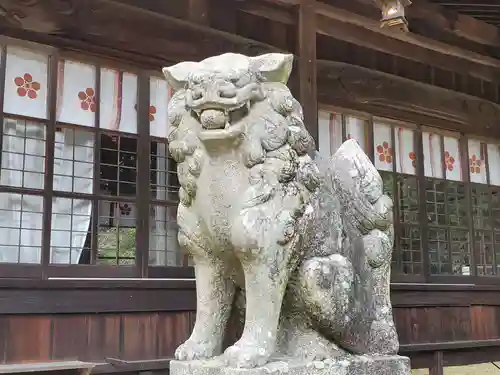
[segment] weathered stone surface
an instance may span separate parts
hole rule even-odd
[[[289,358],[273,359],[268,363],[261,367],[248,369],[227,367],[217,359],[201,361],[171,361],[170,366],[170,373],[177,375],[284,375],[361,375],[367,374],[374,375],[411,375],[409,359],[407,357],[395,356],[369,356],[362,355],[354,357],[346,358],[333,361],[328,359],[321,361],[316,361],[306,362]]]
[[[408,368],[405,359],[379,359],[380,355],[395,355],[398,350],[398,340],[393,320],[389,292],[391,252],[393,243],[392,200],[382,193],[382,179],[355,140],[346,141],[331,159],[324,160],[314,157],[315,144],[303,124],[302,109],[286,86],[293,60],[292,55],[270,54],[251,58],[234,54],[227,54],[196,62],[185,62],[163,69],[169,84],[176,90],[169,105],[169,150],[178,164],[178,176],[181,187],[178,217],[180,246],[192,256],[196,275],[197,297],[196,323],[190,338],[176,350],[175,356],[180,361],[208,360],[219,356],[219,370],[268,366],[270,359],[279,357],[296,371],[331,371],[349,359],[349,375],[371,373],[379,366],[387,375],[407,373],[391,368],[394,364]],[[236,311],[245,326],[241,338],[223,352],[223,341],[229,316]],[[175,363],[171,375],[179,375],[190,363]],[[329,370],[309,366],[327,362],[334,366]]]

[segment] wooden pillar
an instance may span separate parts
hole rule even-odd
[[[316,50],[316,0],[300,0],[298,12],[298,44],[299,66],[299,100],[303,108],[304,118],[304,122],[306,127],[316,142],[316,147],[318,147],[318,136],[317,75]]]
[[[444,369],[443,352],[437,350],[434,354],[434,361],[429,373],[431,375],[443,375],[444,373]]]

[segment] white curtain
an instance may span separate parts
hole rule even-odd
[[[181,265],[182,261],[177,238],[176,207],[168,206],[170,207],[155,205],[151,211],[150,226],[150,265],[160,266],[164,265],[169,266]],[[168,200],[168,188],[171,184],[167,155],[168,155],[168,148],[166,144],[158,142],[157,147],[156,183],[157,187],[156,194],[156,199],[161,200]]]
[[[43,198],[38,195],[4,193],[0,195],[0,263],[40,263],[41,255],[43,216]],[[4,133],[2,149],[2,164],[0,184],[6,186],[43,189],[45,170],[45,125],[34,122],[6,119],[4,126]],[[54,173],[54,190],[92,193],[93,140],[91,134],[66,129],[56,133]],[[78,199],[54,198],[52,204],[51,263],[77,264],[82,251],[90,222],[91,201]]]

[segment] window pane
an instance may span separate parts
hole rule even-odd
[[[99,125],[101,129],[106,129],[123,132],[137,134],[137,75],[115,69],[101,68],[100,72],[101,76],[100,97],[100,121]]]
[[[418,193],[418,183],[416,177],[398,175],[397,180],[398,180],[399,200],[399,210],[400,216],[399,221],[403,223],[411,223],[418,224],[420,217],[419,213],[420,209],[420,203]]]
[[[422,274],[422,252],[421,229],[420,227],[413,227],[402,225],[400,231],[399,240],[401,255],[400,254],[401,262],[401,269],[397,270],[396,273],[409,274]]]
[[[500,185],[500,146],[497,144],[487,144],[488,162],[488,167],[490,182],[490,184],[498,186]]]
[[[339,113],[319,111],[318,116],[318,146],[320,154],[324,157],[328,157],[334,154],[341,145],[342,143],[342,115]]]
[[[101,135],[101,158],[100,169],[101,191],[105,194],[116,196],[136,196],[136,184],[137,172],[136,168],[137,158],[137,139],[120,135],[113,136],[105,135]]]
[[[44,124],[22,120],[6,119],[3,128],[2,158],[1,169],[1,179],[0,184],[2,185],[35,189],[43,189],[44,185],[46,134],[46,128]]]
[[[99,201],[99,222],[97,264],[123,265],[131,265],[135,264],[136,254],[136,230],[135,226],[136,218],[134,204],[127,202]]]
[[[470,215],[467,203],[466,194],[466,189],[464,183],[448,182],[446,183],[447,189],[446,216],[447,220],[447,224],[451,226],[456,226],[467,227],[469,223],[469,215]]]
[[[57,121],[61,122],[93,127],[95,126],[96,98],[95,86],[96,80],[96,70],[95,66],[69,60],[61,60],[59,63],[58,86]]]
[[[471,182],[487,184],[487,175],[485,158],[485,154],[484,150],[486,145],[477,140],[469,139],[468,142],[469,166],[470,180]]]
[[[379,171],[383,184],[383,193],[394,199],[394,177],[392,173],[383,171]]]
[[[60,127],[56,130],[55,139],[54,164],[54,191],[61,191],[92,194],[93,188],[94,148],[94,134],[85,130],[69,129]]]
[[[15,46],[7,46],[4,106],[3,111],[12,114],[16,114],[43,119],[47,118],[48,70],[48,54],[29,50]]]
[[[167,107],[172,93],[165,79],[158,77],[150,77],[150,105],[149,109],[150,131],[150,135],[156,137],[165,138],[166,140],[168,133],[168,125]]]
[[[92,202],[89,200],[64,198],[54,198],[52,203],[51,238],[51,255],[50,262],[61,264],[78,264],[83,253],[89,251],[91,241],[90,230]]]
[[[41,255],[42,230],[43,222],[43,198],[40,196],[15,194],[9,193],[0,193],[0,263],[40,263]]]
[[[427,216],[429,227],[429,244],[430,270],[431,274],[452,275],[462,275],[467,276],[471,274],[470,265],[470,241],[468,229],[468,214],[467,203],[464,184],[450,181],[426,179],[426,196]]]
[[[486,276],[494,274],[495,256],[493,232],[489,231],[483,231],[475,230],[475,242],[477,258],[477,273],[480,277],[482,275]]]
[[[441,141],[441,135],[433,133],[427,132],[423,132],[422,136],[424,159],[424,168],[425,176],[439,178],[443,178],[443,151]]]
[[[446,136],[443,137],[444,151],[444,157],[446,180],[463,181],[461,161],[461,156],[459,144],[459,140],[456,138]]]
[[[473,211],[472,214],[474,226],[477,229],[491,229],[493,208],[491,206],[492,201],[490,188],[487,185],[471,184],[471,193],[472,207]]]
[[[397,172],[407,174],[416,174],[417,166],[417,162],[416,158],[417,154],[415,148],[414,131],[410,129],[398,126],[394,128],[395,136],[395,154],[396,168]]]
[[[359,144],[362,149],[367,153],[367,137],[368,121],[354,116],[346,115],[345,120],[346,124],[345,125],[346,129],[345,130],[346,139],[355,139]]]
[[[175,161],[169,156],[168,146],[166,142],[158,142],[152,141],[150,149],[151,149],[150,161],[151,181],[150,179],[152,199],[155,199],[165,201],[178,201],[179,182],[177,178],[176,165]]]
[[[380,123],[374,123],[374,140],[375,158],[374,163],[376,168],[380,170],[391,171],[393,170],[394,155],[393,148],[391,132],[392,132],[392,127],[386,124]]]
[[[151,225],[150,238],[149,265],[154,266],[182,266],[187,265],[187,260],[184,254],[181,254],[179,247],[177,235],[178,233],[178,227],[176,221],[177,206],[169,206],[151,205],[150,209],[151,213],[151,217],[150,221]]]
[[[446,221],[445,194],[446,188],[445,186],[446,182],[441,180],[426,179],[426,203],[427,219],[430,225],[446,225]]]
[[[429,232],[428,247],[429,245],[430,268],[431,266],[430,274],[451,274],[451,260],[449,250],[449,246],[447,237],[447,233],[445,229],[438,229],[430,228],[428,234]]]

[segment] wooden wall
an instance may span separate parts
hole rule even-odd
[[[79,360],[102,363],[96,367],[96,372],[129,372],[168,369],[168,359],[172,358],[176,347],[188,337],[194,324],[196,304],[194,282],[187,280],[109,280],[105,281],[87,280],[70,281],[52,280],[45,281],[27,280],[0,280],[0,363],[40,362],[54,360]]]
[[[65,314],[43,315],[4,315],[0,317],[0,353],[3,363],[16,363],[30,361],[40,361],[76,359],[93,362],[104,362],[106,358],[124,359],[131,361],[171,358],[177,346],[188,337],[194,322],[194,312],[156,312],[150,313],[116,314]]]
[[[77,359],[101,363],[94,372],[104,373],[165,370],[177,346],[189,336],[195,320],[195,290],[193,281],[122,280],[102,282],[87,281],[69,282],[14,282],[0,284],[0,361],[4,363]],[[401,343],[401,354],[410,356],[414,368],[431,367],[436,353],[441,353],[445,365],[486,362],[500,359],[500,288],[495,286],[427,284],[392,284],[392,297],[395,320]]]

